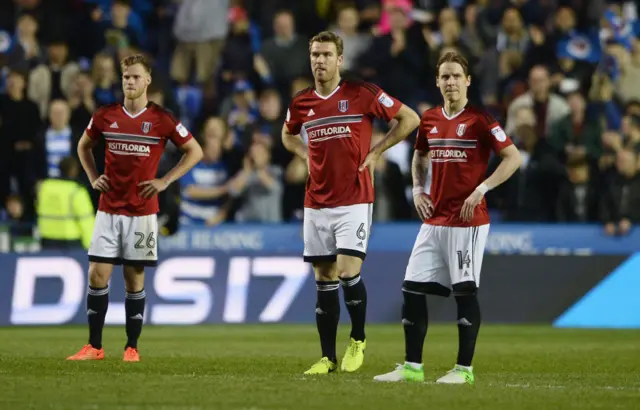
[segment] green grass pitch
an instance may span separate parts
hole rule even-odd
[[[536,409],[640,409],[640,330],[560,330],[545,326],[482,326],[474,362],[476,386],[445,386],[432,383],[454,365],[457,348],[457,328],[453,325],[431,325],[425,346],[425,375],[429,381],[422,384],[392,384],[373,382],[374,375],[392,370],[395,363],[403,361],[402,325],[369,326],[365,364],[358,373],[348,374],[339,372],[319,377],[306,377],[301,374],[320,356],[315,325],[234,325],[179,327],[144,327],[140,343],[141,363],[122,363],[124,327],[105,328],[106,360],[98,362],[66,362],[65,357],[76,352],[86,340],[86,329],[82,327],[0,328],[0,409],[28,409],[230,409],[457,409]],[[348,326],[341,326],[337,352],[342,356],[348,340]]]

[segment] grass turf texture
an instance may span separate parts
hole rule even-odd
[[[457,328],[453,325],[431,325],[425,347],[425,376],[428,381],[423,384],[381,383],[372,381],[372,376],[393,370],[394,363],[403,361],[403,339],[401,325],[368,326],[368,345],[364,365],[359,372],[351,374],[336,372],[327,376],[306,377],[301,374],[320,356],[317,335],[314,325],[239,325],[176,327],[144,327],[140,344],[141,363],[123,363],[124,327],[106,327],[104,336],[105,360],[96,362],[68,362],[63,359],[77,351],[86,340],[87,331],[84,327],[0,328],[0,409],[281,409],[396,409],[400,408],[459,409],[464,407],[476,409],[639,409],[640,402],[640,331],[560,330],[545,326],[485,326],[481,328],[474,365],[476,386],[445,386],[432,383],[454,365],[457,348]],[[342,356],[348,340],[348,326],[341,326],[338,342],[338,355]]]

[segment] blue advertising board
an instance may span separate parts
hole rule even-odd
[[[297,253],[211,251],[207,252],[162,252],[157,268],[147,269],[145,288],[147,297],[144,323],[162,325],[186,325],[222,323],[315,323],[316,286],[311,266]],[[631,257],[610,255],[594,256],[486,255],[483,262],[480,300],[484,323],[547,323],[565,327],[640,327],[640,319],[636,313],[640,307],[635,291],[640,284],[637,270],[640,259],[637,254]],[[0,254],[0,326],[16,325],[86,324],[87,256],[85,252],[54,253],[43,252],[36,254]],[[367,257],[362,272],[368,294],[367,322],[372,323],[396,323],[400,326],[402,299],[401,287],[409,252],[372,252]],[[106,324],[124,324],[124,284],[120,269],[115,269],[110,286],[109,306]],[[455,323],[456,310],[453,298],[429,297],[429,316],[431,321]],[[341,320],[348,323],[348,313],[343,309]]]
[[[180,253],[163,255],[156,268],[147,270],[145,290],[147,295],[145,317],[146,323],[172,325],[187,325],[205,323],[223,323],[314,322],[316,291],[315,281],[311,266],[298,255],[277,255],[262,253],[249,255],[216,252],[209,255]],[[88,261],[85,252],[74,252],[66,254],[42,252],[36,255],[0,254],[0,325],[32,325],[86,323],[85,305]],[[382,253],[370,256],[370,264],[376,267],[376,272],[371,272],[370,298],[379,302],[370,304],[369,314],[373,321],[386,322],[398,320],[404,264],[407,260],[404,255]],[[110,302],[106,320],[106,324],[124,324],[124,285],[120,269],[115,269],[110,286]]]
[[[486,252],[492,254],[561,255],[628,255],[637,251],[640,244],[640,230],[635,227],[627,237],[610,237],[605,235],[601,225],[570,225],[492,224],[487,243]],[[303,252],[302,229],[301,224],[265,225],[242,225],[226,224],[210,228],[185,227],[171,237],[163,238],[159,244],[162,251],[184,252],[203,251],[227,251],[288,253]],[[418,223],[373,223],[369,245],[369,251],[382,252],[410,252],[420,227]]]

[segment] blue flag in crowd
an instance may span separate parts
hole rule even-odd
[[[604,12],[604,17],[611,27],[610,32],[610,36],[604,40],[609,43],[616,43],[624,46],[627,50],[631,50],[632,44],[632,39],[634,35],[634,29],[633,22],[628,22],[617,16],[611,9]]]
[[[602,53],[599,38],[597,32],[583,33],[572,31],[557,42],[556,47],[556,53],[558,58],[567,58],[580,61],[586,61],[590,63],[596,63],[600,60]]]

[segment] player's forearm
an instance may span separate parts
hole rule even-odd
[[[420,122],[420,119],[414,111],[404,106],[401,109],[402,114],[396,118],[396,124],[391,127],[391,128],[384,138],[377,144],[373,147],[371,151],[381,154],[388,149],[402,141],[408,136],[410,132],[417,128]]]
[[[424,189],[426,182],[427,175],[429,163],[429,158],[428,154],[415,151],[412,161],[411,172],[412,172],[413,188]]]
[[[299,135],[294,135],[283,133],[282,138],[283,144],[286,149],[296,155],[305,160],[308,158],[307,148],[302,139]]]
[[[99,177],[97,168],[91,147],[79,145],[77,151],[79,159],[84,170],[90,182],[92,182]]]
[[[485,185],[487,191],[495,188],[503,183],[513,175],[519,168],[522,162],[519,152],[516,151],[517,153],[513,155],[505,156],[496,169],[481,185]]]
[[[167,185],[169,185],[183,176],[191,169],[201,160],[203,155],[202,150],[198,144],[194,144],[186,151],[180,160],[162,179]]]

